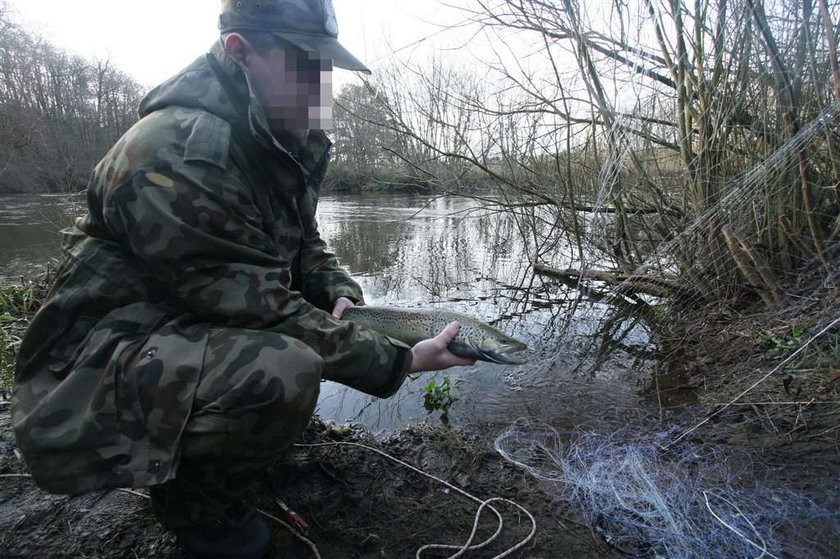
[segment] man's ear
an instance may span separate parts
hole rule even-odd
[[[248,57],[253,51],[253,50],[249,42],[243,36],[238,33],[233,32],[226,35],[223,40],[224,47],[227,54],[239,62],[247,66],[247,61]]]

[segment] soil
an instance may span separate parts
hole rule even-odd
[[[414,557],[416,549],[430,543],[464,544],[471,532],[478,504],[444,486],[368,449],[342,444],[319,447],[296,447],[257,484],[249,500],[261,510],[289,522],[275,500],[279,498],[311,524],[307,534],[323,558],[380,557]],[[144,489],[102,491],[73,497],[46,494],[25,476],[25,468],[15,454],[7,404],[0,412],[0,531],[0,557],[173,558],[183,558],[173,534],[163,531],[152,515]],[[303,443],[359,443],[375,448],[449,482],[483,500],[495,496],[516,501],[534,516],[538,525],[535,537],[511,557],[558,557],[562,556],[613,557],[618,555],[551,495],[551,491],[502,459],[481,434],[493,431],[476,426],[463,433],[442,426],[418,425],[379,442],[362,428],[322,423],[316,417],[304,437]],[[497,540],[469,557],[492,557],[514,546],[528,535],[532,527],[526,516],[508,504],[495,504],[505,521]],[[277,522],[270,520],[276,549],[274,557],[314,557],[311,551]],[[490,536],[499,526],[487,512],[481,516],[476,543]],[[423,557],[441,557],[453,554],[427,551]]]
[[[803,287],[800,294],[795,289],[784,306],[772,310],[743,304],[741,311],[702,309],[675,321],[660,341],[666,367],[648,393],[662,420],[692,426],[685,438],[750,455],[752,473],[770,487],[786,487],[818,497],[833,515],[826,521],[803,526],[797,537],[810,542],[789,555],[796,557],[840,557],[840,362],[840,326],[831,327],[797,356],[792,353],[837,318],[838,292]],[[469,492],[479,500],[498,496],[515,501],[536,518],[537,534],[512,557],[624,557],[593,524],[559,499],[557,488],[537,481],[493,451],[493,439],[505,425],[474,425],[452,429],[423,423],[379,440],[361,427],[327,424],[315,418],[301,442],[326,446],[296,446],[256,484],[250,501],[269,515],[288,520],[276,500],[281,499],[311,524],[307,534],[323,558],[414,557],[417,549],[429,543],[463,544],[471,533],[478,504],[439,482],[423,476],[373,450],[379,450]],[[112,490],[71,497],[44,493],[26,475],[25,466],[16,456],[7,403],[0,405],[0,557],[183,558],[173,535],[162,530],[151,513],[145,490]],[[526,515],[508,504],[497,504],[505,522],[498,537],[485,548],[470,552],[467,557],[493,557],[518,544],[532,529]],[[312,551],[278,523],[271,519],[277,557],[313,557]],[[491,514],[480,517],[476,542],[489,537],[498,527]],[[455,551],[425,551],[422,557],[443,557]],[[795,325],[809,325],[804,334]]]

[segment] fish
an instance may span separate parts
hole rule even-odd
[[[500,364],[523,364],[527,362],[527,357],[521,353],[528,348],[526,344],[511,337],[475,318],[459,313],[435,309],[374,306],[357,306],[344,309],[340,319],[351,321],[363,327],[371,329],[412,346],[421,341],[435,336],[451,322],[456,321],[460,324],[460,329],[448,348],[454,355]]]

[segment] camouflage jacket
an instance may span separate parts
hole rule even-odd
[[[323,132],[312,132],[299,154],[291,154],[268,131],[267,122],[241,67],[216,45],[209,53],[149,93],[140,104],[140,120],[112,148],[94,170],[88,188],[88,214],[64,233],[64,259],[49,298],[31,322],[20,349],[11,416],[18,444],[36,481],[49,491],[72,494],[103,487],[154,485],[173,477],[177,465],[179,436],[188,417],[201,366],[202,350],[210,326],[269,330],[293,336],[323,357],[323,377],[338,379],[370,394],[386,397],[400,388],[411,362],[406,345],[345,321],[334,321],[329,314],[337,297],[363,299],[359,286],[341,269],[319,236],[315,216],[319,185],[327,165],[329,143]],[[123,378],[145,340],[166,323],[191,343],[164,362],[152,378]]]

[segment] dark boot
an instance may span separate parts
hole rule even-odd
[[[192,559],[257,559],[265,557],[271,549],[270,531],[256,510],[242,501],[233,506],[215,520],[195,527],[175,529],[179,544]]]

